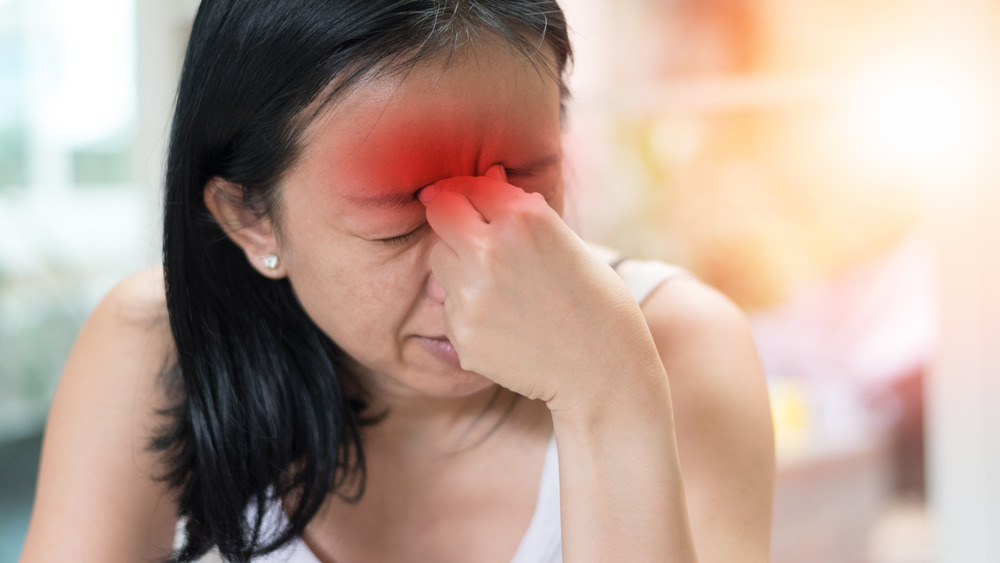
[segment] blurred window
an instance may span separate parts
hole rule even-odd
[[[135,21],[133,0],[0,0],[0,359],[0,439],[38,429],[69,348],[84,317],[102,293],[126,271],[136,269],[149,254],[150,210],[154,204],[138,185],[136,170],[141,163],[134,150],[137,127]]]

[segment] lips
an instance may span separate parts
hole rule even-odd
[[[460,363],[458,355],[448,338],[443,336],[438,337],[417,337],[417,341],[433,356],[441,362],[454,366],[460,367]]]

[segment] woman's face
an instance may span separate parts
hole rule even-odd
[[[378,397],[462,396],[487,388],[491,383],[479,375],[461,370],[445,339],[444,294],[428,267],[430,252],[438,238],[428,226],[417,193],[424,186],[451,176],[480,176],[493,165],[502,162],[511,184],[542,195],[561,214],[563,198],[561,160],[559,87],[553,76],[503,46],[485,45],[454,57],[447,66],[433,60],[396,75],[361,81],[307,129],[302,157],[282,181],[279,247],[285,271],[307,314],[356,362],[355,371],[364,386]]]

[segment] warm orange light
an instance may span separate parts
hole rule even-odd
[[[937,178],[964,174],[973,166],[984,142],[984,127],[980,126],[989,110],[980,78],[968,62],[927,56],[913,56],[894,60],[888,60],[864,70],[846,84],[847,104],[845,119],[850,147],[865,164],[879,171],[931,175]]]

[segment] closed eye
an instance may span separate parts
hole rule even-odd
[[[541,171],[537,169],[513,169],[509,168],[505,170],[508,178],[514,177],[523,178],[531,178],[536,177],[540,175]]]
[[[558,152],[545,155],[532,161],[525,163],[521,166],[506,167],[507,176],[516,176],[529,177],[542,175],[561,165],[561,156]]]
[[[423,227],[427,223],[423,223],[415,229],[413,231],[400,235],[383,239],[376,239],[380,242],[388,246],[394,247],[403,245],[415,236]]]

